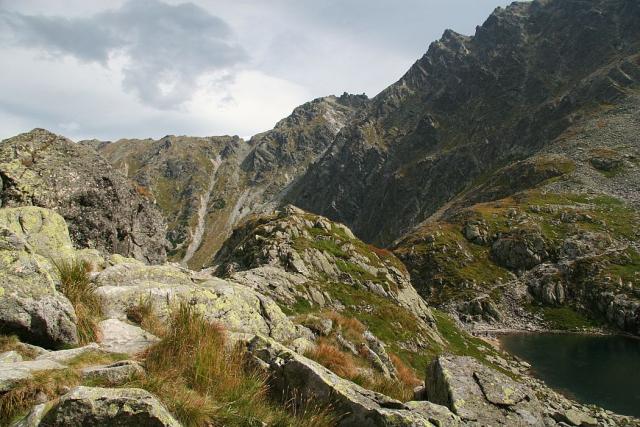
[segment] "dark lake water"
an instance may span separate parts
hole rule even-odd
[[[507,351],[525,360],[532,365],[532,374],[544,381],[547,385],[580,402],[588,404],[592,403],[618,413],[640,417],[640,340],[621,336],[596,336],[572,334],[511,334],[500,337],[502,347]]]

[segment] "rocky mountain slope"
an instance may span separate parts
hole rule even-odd
[[[288,201],[304,209],[324,215],[349,225],[359,237],[374,243],[388,245],[457,197],[475,193],[479,186],[502,168],[530,157],[556,142],[558,137],[587,115],[602,114],[612,105],[617,105],[636,90],[639,82],[640,10],[638,3],[621,0],[584,1],[582,0],[520,2],[494,12],[471,38],[448,30],[403,77],[372,100],[365,113],[342,130],[326,153],[292,189]],[[491,195],[477,195],[475,201],[488,201]],[[525,180],[520,185],[534,185],[535,181]],[[523,189],[505,187],[506,193]]]
[[[290,185],[326,150],[335,135],[368,101],[365,96],[346,95],[320,98],[296,108],[290,116],[282,120],[271,130],[255,136],[248,141],[235,137],[219,137],[203,138],[167,136],[159,140],[120,140],[115,142],[85,141],[81,144],[93,147],[155,200],[167,219],[169,225],[167,236],[172,245],[169,254],[170,258],[199,268],[210,263],[212,256],[239,221],[249,213],[270,211],[277,206]]]
[[[235,233],[220,254],[218,270],[226,273],[223,279],[212,270],[195,272],[175,264],[149,265],[135,259],[74,248],[63,219],[53,211],[35,207],[2,208],[0,270],[6,275],[0,295],[0,332],[19,335],[20,339],[0,335],[0,424],[18,426],[107,425],[248,425],[258,416],[269,425],[365,426],[562,425],[633,425],[634,420],[571,402],[526,375],[526,366],[460,330],[446,315],[430,310],[415,293],[402,266],[391,253],[363,244],[344,226],[294,208],[257,218]],[[60,269],[61,259],[82,263],[82,271]],[[96,297],[100,306],[90,313],[81,308]],[[92,321],[97,332],[91,339],[84,333]],[[54,250],[58,255],[56,262],[44,255]],[[69,290],[85,289],[81,297]]]
[[[266,212],[287,202],[344,223],[367,242],[394,247],[411,272],[416,288],[429,302],[458,311],[464,319],[505,319],[510,326],[549,327],[542,322],[546,308],[567,305],[591,318],[601,317],[612,326],[637,334],[638,313],[634,220],[639,201],[637,114],[640,98],[640,9],[636,3],[622,0],[584,1],[529,1],[497,9],[471,38],[449,31],[397,82],[370,101],[358,96],[327,97],[301,106],[269,132],[255,136],[247,143],[237,139],[167,137],[159,141],[126,141],[95,145],[103,155],[152,194],[168,218],[172,258],[195,267],[210,266],[213,256],[233,227],[251,212]],[[531,210],[526,200],[550,193],[561,194],[561,201],[541,201],[543,209],[597,212],[606,225],[578,224],[568,231],[563,222],[535,214],[527,220],[532,226],[544,221],[543,234],[525,245],[543,245],[545,254],[534,261],[496,260],[497,251],[508,253],[515,247],[506,243],[513,233],[499,237],[505,226],[494,228],[474,243],[463,236],[471,212],[486,209],[480,204],[515,196],[504,203],[521,212]],[[612,268],[610,260],[598,264],[599,273],[591,275],[598,291],[581,292],[585,285],[572,265],[578,257],[603,258],[613,254],[610,246],[586,249],[583,233],[592,231],[613,242],[620,255]],[[598,195],[625,206],[627,230],[608,227],[605,206],[585,206],[583,199]],[[527,279],[512,276],[532,269],[541,263],[553,263],[552,271],[560,271],[563,298],[550,297],[550,284],[540,291],[534,282],[550,280],[536,268]],[[567,258],[559,248],[579,241],[582,249]],[[512,292],[508,302],[486,297],[506,287]],[[543,309],[529,310],[532,302],[544,304]],[[504,220],[508,228],[518,221]]]
[[[153,204],[107,162],[93,150],[41,129],[36,129],[0,142],[0,176],[2,180],[0,195],[3,207],[11,207],[31,205],[57,210],[68,222],[73,242],[80,247],[98,249],[106,253],[117,253],[154,263],[166,260],[165,225],[163,217]]]

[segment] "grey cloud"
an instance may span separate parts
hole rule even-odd
[[[203,73],[216,72],[228,79],[233,67],[248,59],[245,50],[235,41],[233,32],[226,22],[194,4],[169,5],[156,0],[129,0],[119,9],[102,12],[89,17],[69,18],[54,16],[30,15],[0,10],[1,40],[21,46],[40,49],[50,55],[67,54],[83,61],[94,62],[106,65],[112,54],[123,53],[129,58],[123,70],[123,88],[136,93],[142,101],[160,108],[172,108],[189,99],[196,87],[196,81]],[[162,87],[168,81],[173,85]]]

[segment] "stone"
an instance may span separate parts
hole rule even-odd
[[[88,271],[94,272],[102,270],[107,267],[107,262],[99,250],[95,249],[84,248],[76,251],[74,257],[78,260],[85,263],[88,267]]]
[[[93,366],[82,369],[81,373],[84,380],[90,380],[102,382],[112,386],[122,384],[133,378],[141,377],[145,375],[145,371],[138,361],[126,360],[103,366]]]
[[[201,311],[206,319],[212,322],[218,322],[231,331],[264,334],[283,341],[297,338],[296,328],[273,300],[245,286],[218,278],[213,278],[195,283],[186,271],[178,267],[169,265],[159,266],[148,266],[133,264],[120,264],[106,269],[96,277],[97,293],[102,298],[105,314],[110,317],[125,320],[128,308],[142,301],[149,300],[160,317],[166,319],[172,306],[181,302],[191,304]]]
[[[101,349],[108,352],[132,355],[143,352],[152,345],[159,341],[159,338],[139,327],[124,322],[120,320],[112,318],[104,320],[99,323],[99,328],[102,338],[100,344]]]
[[[314,350],[316,346],[313,342],[305,338],[301,337],[293,340],[289,347],[297,353],[303,355]]]
[[[561,414],[561,418],[571,426],[586,427],[598,427],[598,421],[591,416],[575,409],[571,409]]]
[[[462,420],[445,406],[440,405],[424,400],[418,401],[409,401],[404,404],[409,410],[420,414],[436,427],[460,427],[464,426]]]
[[[41,371],[65,369],[65,366],[52,360],[36,360],[34,361],[24,361],[9,363],[4,363],[0,364],[0,393],[6,392],[12,389],[19,381],[30,378],[34,372]]]
[[[427,376],[425,382],[427,399],[434,403],[446,406],[466,423],[482,425],[493,425],[536,426],[541,424],[544,416],[544,409],[537,399],[534,393],[528,386],[518,383],[502,373],[494,370],[467,356],[439,356],[428,368]]]
[[[142,426],[157,427],[179,427],[180,425],[166,409],[157,398],[145,390],[133,388],[121,388],[117,389],[78,386],[60,398],[42,418],[38,425],[44,427],[80,426],[84,425],[134,427]]]
[[[548,258],[547,245],[539,230],[516,229],[509,232],[502,234],[493,244],[491,248],[491,255],[499,265],[515,270],[528,270],[540,264]]]
[[[270,385],[278,396],[291,390],[297,390],[300,399],[313,401],[319,404],[330,404],[338,414],[344,414],[336,424],[340,427],[355,427],[368,425],[391,426],[433,426],[429,419],[442,417],[449,409],[443,408],[439,411],[433,411],[426,405],[420,407],[420,410],[414,410],[409,406],[381,394],[365,389],[350,381],[341,378],[321,365],[292,351],[270,339],[256,336],[248,345],[248,351],[268,370],[270,377]]]
[[[42,256],[21,251],[0,251],[0,329],[7,333],[18,335],[23,341],[49,348],[76,345],[78,341],[75,312],[69,300],[56,290],[55,282],[52,276],[53,267]]]
[[[12,363],[19,362],[23,361],[21,354],[16,351],[9,351],[1,353],[0,354],[0,363]]]

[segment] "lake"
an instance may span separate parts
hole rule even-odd
[[[621,336],[598,336],[574,334],[512,334],[500,336],[500,341],[503,349],[525,360],[532,365],[532,374],[556,390],[582,403],[594,404],[621,414],[640,417],[640,340]]]

